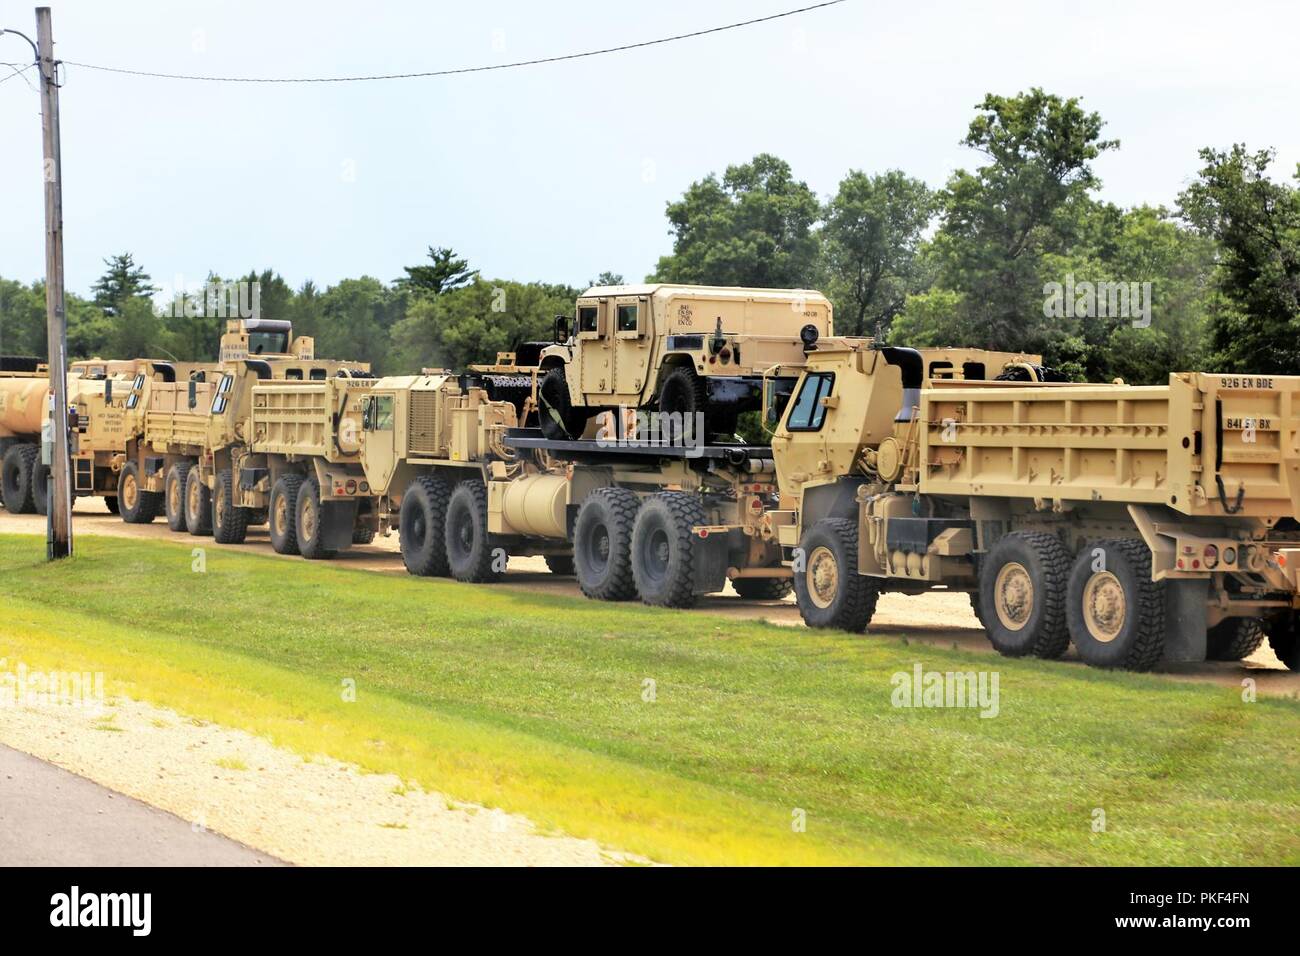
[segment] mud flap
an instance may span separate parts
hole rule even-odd
[[[1165,633],[1164,660],[1171,662],[1203,662],[1207,657],[1207,616],[1208,578],[1197,579],[1166,580],[1165,585]]]
[[[346,550],[352,543],[353,530],[356,519],[357,506],[355,501],[323,501],[321,505],[321,541],[324,548],[337,551]]]
[[[707,594],[722,591],[726,582],[730,551],[727,534],[712,534],[707,537],[701,538],[696,534],[693,541],[693,562],[695,573],[694,591],[699,594]]]

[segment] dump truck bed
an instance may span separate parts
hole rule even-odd
[[[298,456],[313,456],[331,460],[354,457],[359,447],[357,442],[361,424],[357,404],[361,396],[370,393],[374,381],[334,378],[323,381],[274,380],[255,385],[252,390],[250,447],[254,452]]]
[[[1177,373],[1163,386],[943,384],[922,391],[919,491],[939,495],[992,496],[1060,501],[1099,501],[1164,505],[1189,516],[1293,516],[1300,513],[1300,400],[1300,377]]]

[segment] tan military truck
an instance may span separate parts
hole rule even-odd
[[[736,446],[695,448],[652,446],[625,439],[572,441],[545,439],[537,430],[518,428],[518,410],[510,401],[493,401],[474,380],[443,373],[378,379],[363,402],[362,460],[368,485],[380,498],[380,513],[396,515],[405,565],[412,574],[451,576],[463,581],[494,581],[504,572],[508,555],[543,555],[554,573],[575,574],[585,595],[608,601],[639,597],[647,603],[679,607],[694,604],[700,594],[720,591],[729,577],[742,596],[776,598],[788,593],[790,572],[782,566],[774,531],[757,520],[776,498],[769,450]]]
[[[40,457],[42,427],[48,416],[49,375],[47,366],[38,359],[12,356],[0,357],[0,503],[13,513],[29,513],[45,506],[46,488]]]
[[[1003,654],[1060,657],[1072,642],[1083,660],[1093,666],[1144,669],[1164,660],[1238,659],[1254,651],[1266,634],[1279,658],[1294,669],[1300,559],[1300,454],[1296,413],[1300,377],[1174,373],[1164,386],[1078,385],[1025,380],[993,383],[924,380],[925,359],[919,352],[844,343],[811,354],[772,443],[781,491],[780,540],[793,571],[797,601],[808,625],[860,631],[868,626],[881,590],[916,593],[939,587],[969,591],[993,646]]]
[[[550,439],[581,438],[595,412],[607,409],[649,408],[684,416],[702,415],[711,436],[733,441],[737,415],[760,407],[764,372],[775,366],[800,366],[808,341],[834,334],[831,302],[817,291],[650,284],[592,287],[577,300],[571,328],[566,317],[557,317],[556,343],[542,350],[538,360],[543,377],[540,388],[541,428]],[[769,387],[778,389],[792,385],[794,376],[774,377]]]
[[[340,543],[334,521],[321,520],[336,510],[320,507],[335,498],[331,472],[318,470],[315,458],[346,454],[334,440],[349,430],[344,421],[349,393],[371,380],[367,364],[316,359],[310,337],[293,338],[290,323],[276,320],[231,320],[221,343],[221,363],[184,381],[155,382],[149,392],[142,435],[123,469],[119,494],[122,518],[129,522],[147,522],[164,512],[171,530],[213,536],[221,543],[243,542],[249,525],[266,523],[273,506],[273,490],[294,491],[279,524],[272,524],[272,541],[281,550],[313,557],[330,557]],[[316,505],[306,521],[298,520],[298,488]],[[355,528],[349,523],[346,541],[352,542]],[[257,392],[259,385],[282,387]]]

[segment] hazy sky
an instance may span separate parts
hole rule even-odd
[[[1122,204],[1171,202],[1197,169],[1197,148],[1238,142],[1278,148],[1280,173],[1290,176],[1300,158],[1300,78],[1294,55],[1300,9],[1295,3],[961,2],[852,0],[839,6],[718,35],[587,60],[474,75],[371,83],[288,85],[207,84],[112,75],[69,66],[61,95],[68,288],[85,294],[108,254],[129,249],[159,283],[273,266],[293,285],[368,274],[390,281],[434,244],[452,246],[488,276],[581,284],[606,268],[639,280],[671,246],[663,207],[693,180],[766,150],[785,158],[819,195],[828,196],[847,170],[900,168],[938,187],[953,168],[979,161],[958,143],[984,92],[1013,93],[1036,84],[1061,95],[1081,95],[1123,147],[1098,161],[1104,197]],[[542,57],[655,38],[795,8],[800,0],[662,0],[654,4],[480,0],[476,2],[120,2],[52,0],[56,54],[67,60],[168,72],[278,76],[420,71]],[[39,97],[19,78],[0,84],[0,276],[30,281],[44,273]],[[34,5],[4,0],[0,23],[34,35]],[[19,38],[3,36],[0,60],[27,62],[31,51]]]

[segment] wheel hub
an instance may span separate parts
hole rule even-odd
[[[1001,568],[995,581],[994,594],[997,615],[1001,624],[1009,630],[1018,631],[1026,625],[1032,615],[1034,607],[1034,585],[1028,570],[1018,562],[1009,562]]]
[[[824,545],[814,549],[808,560],[806,575],[809,596],[816,606],[823,609],[829,607],[834,600],[838,590],[839,572],[838,566],[834,553]]]
[[[138,489],[134,475],[128,474],[124,480],[121,495],[123,505],[129,510],[133,510],[136,506],[138,495]]]
[[[1086,624],[1090,634],[1099,642],[1108,643],[1116,639],[1123,628],[1126,619],[1127,603],[1122,584],[1111,571],[1103,571],[1093,575],[1085,587],[1083,598],[1083,610]]]
[[[274,515],[275,529],[278,536],[283,536],[287,535],[288,523],[288,504],[285,496],[281,495],[276,500]]]

